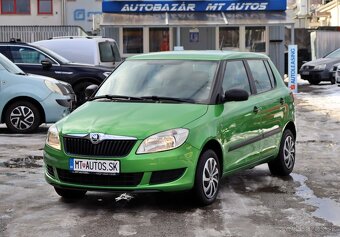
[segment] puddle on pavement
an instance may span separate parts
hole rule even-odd
[[[43,159],[43,157],[41,156],[28,156],[24,158],[13,158],[7,161],[3,162],[3,163],[6,167],[13,168],[35,168],[42,167],[42,165],[37,163],[38,161]]]
[[[312,215],[316,217],[321,218],[333,224],[334,225],[340,226],[340,204],[329,198],[318,198],[310,188],[306,185],[306,180],[307,182],[308,178],[302,175],[293,173],[291,175],[295,181],[300,183],[300,185],[296,190],[296,195],[304,199],[304,202],[317,208],[312,214]]]

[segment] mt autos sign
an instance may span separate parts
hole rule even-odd
[[[102,11],[106,13],[147,12],[215,12],[248,11],[285,11],[287,5],[286,0],[201,0],[193,1],[195,0],[174,1],[166,0],[168,1],[158,0],[138,0],[140,1],[132,0],[103,0],[102,5]]]

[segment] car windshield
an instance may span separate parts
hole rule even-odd
[[[164,98],[176,100],[184,100],[196,103],[208,103],[213,81],[217,69],[218,61],[200,61],[178,60],[127,60],[118,67],[101,86],[95,96],[98,97],[108,95],[137,97],[141,98],[145,97],[149,99],[159,99]]]
[[[6,57],[2,54],[0,52],[0,65],[9,72],[11,73],[18,74],[25,74],[22,70]]]
[[[39,49],[52,57],[60,62],[60,63],[65,64],[71,63],[71,61],[69,61],[69,60],[54,52],[46,48],[41,46],[37,46],[35,43],[34,46],[35,47]]]
[[[325,58],[340,58],[340,48],[336,50],[325,56]]]

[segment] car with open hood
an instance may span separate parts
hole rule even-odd
[[[263,54],[219,51],[176,51],[132,56],[125,61],[99,86],[89,86],[85,93],[90,97],[87,102],[49,129],[44,150],[44,159],[46,166],[45,177],[59,195],[65,198],[83,197],[88,190],[107,191],[161,192],[193,190],[197,201],[204,205],[210,204],[216,199],[222,177],[267,162],[272,175],[287,175],[293,170],[295,159],[295,141],[296,135],[293,97],[271,60]]]

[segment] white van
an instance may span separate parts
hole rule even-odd
[[[33,43],[33,44],[44,47],[53,51],[59,54],[72,62],[81,63],[104,66],[109,67],[115,67],[115,64],[120,62],[121,60],[120,54],[115,40],[111,38],[106,38],[95,36],[88,36],[84,37],[78,36],[68,36],[66,37],[56,37],[46,40],[38,41]]]

